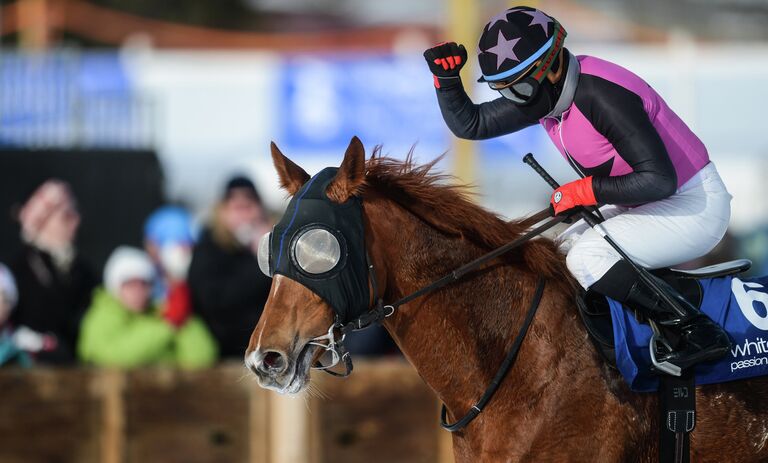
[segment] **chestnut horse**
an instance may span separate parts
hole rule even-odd
[[[574,306],[574,283],[552,241],[540,237],[446,287],[404,305],[383,323],[401,350],[449,411],[449,421],[464,415],[484,391],[505,356],[523,320],[539,277],[545,277],[546,287],[540,307],[519,352],[517,361],[484,411],[463,430],[452,434],[456,462],[649,462],[657,460],[659,427],[656,396],[631,392],[617,373],[606,366],[595,352]],[[354,137],[336,176],[325,191],[332,201],[343,202],[354,194],[362,198],[366,244],[384,302],[397,300],[484,253],[517,238],[530,224],[523,221],[505,222],[467,199],[463,188],[446,184],[445,177],[430,172],[431,165],[415,166],[410,156],[403,162],[375,154],[366,162],[363,145]],[[308,386],[310,366],[318,348],[307,341],[325,333],[333,322],[333,310],[317,295],[293,280],[277,274],[262,315],[252,335],[246,354],[246,364],[257,374],[260,385],[284,393],[296,393]],[[691,437],[692,462],[768,462],[768,380],[762,378],[698,388],[698,423]],[[282,187],[292,196],[310,178],[305,171],[284,156],[273,143],[272,156]],[[258,365],[269,360],[268,369]]]

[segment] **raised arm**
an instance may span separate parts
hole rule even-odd
[[[448,127],[457,137],[475,140],[491,138],[515,132],[538,122],[529,118],[510,101],[501,97],[495,100],[479,104],[474,104],[464,90],[459,73],[467,58],[465,47],[452,42],[448,42],[436,46],[425,51],[424,56],[433,74],[439,106],[444,119]]]

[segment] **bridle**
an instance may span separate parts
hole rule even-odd
[[[375,270],[368,255],[366,255],[370,283],[372,287],[375,303],[370,310],[351,322],[344,324],[340,322],[338,314],[326,334],[310,339],[309,344],[326,350],[332,354],[332,362],[327,365],[315,364],[314,369],[322,370],[334,376],[343,377],[349,376],[353,369],[352,359],[344,344],[344,339],[349,332],[362,330],[381,322],[395,313],[399,307],[421,296],[441,288],[458,280],[482,265],[522,245],[558,224],[570,219],[570,215],[557,216],[522,235],[516,239],[477,258],[455,269],[446,275],[390,304],[385,304],[378,292]],[[522,325],[511,348],[491,382],[481,397],[462,418],[453,423],[447,423],[447,408],[443,404],[441,412],[441,426],[452,433],[463,428],[479,415],[498,389],[503,379],[512,367],[542,298],[546,280],[540,277],[538,281],[535,293]],[[535,214],[532,218],[550,217],[550,210],[546,209]],[[343,362],[345,368],[344,372],[335,372],[330,369]]]

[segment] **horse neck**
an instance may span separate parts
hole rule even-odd
[[[385,326],[404,354],[455,417],[462,416],[481,396],[510,347],[533,297],[538,277],[521,264],[507,263],[501,265],[497,262],[478,271],[472,272],[459,281],[401,306],[395,315],[386,320]],[[365,201],[367,231],[374,265],[383,270],[379,274],[384,292],[385,303],[394,301],[426,285],[486,251],[459,238],[446,237],[394,203],[384,200]],[[534,324],[536,333],[529,333],[518,357],[518,363],[536,364],[542,370],[560,360],[554,355],[568,345],[583,349],[583,339],[577,339],[582,330],[573,327],[576,317],[566,313],[567,298],[561,286],[550,283]],[[529,392],[543,385],[537,374],[521,374],[517,371],[514,381],[507,380],[504,387],[523,389]]]

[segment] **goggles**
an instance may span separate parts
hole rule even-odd
[[[491,88],[498,91],[506,98],[518,104],[523,104],[531,101],[538,91],[539,83],[524,81],[517,83],[511,83],[504,86],[495,86],[491,85]]]
[[[298,231],[290,243],[289,255],[296,268],[309,277],[318,277],[329,273],[339,267],[342,259],[342,253],[343,239],[321,225],[313,225]],[[267,277],[273,277],[275,265],[272,261],[271,250],[272,232],[268,232],[260,238],[257,252],[258,266]]]
[[[555,22],[554,35],[554,39],[550,48],[543,56],[543,58],[533,65],[523,76],[511,81],[498,80],[496,81],[488,81],[488,84],[491,89],[498,91],[506,98],[517,104],[525,104],[530,102],[537,94],[541,84],[553,65],[563,47],[564,40],[567,35],[566,31],[559,23]]]

